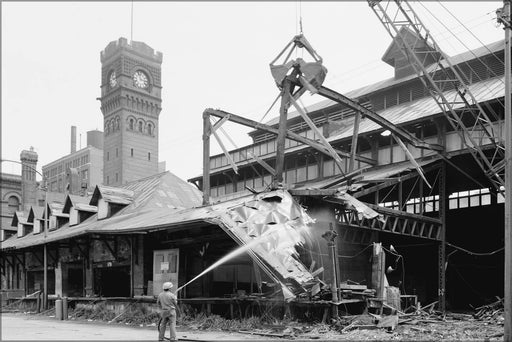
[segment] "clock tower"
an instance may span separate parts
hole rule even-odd
[[[159,125],[158,121],[161,108],[161,75],[162,53],[156,52],[145,43],[134,41],[129,42],[124,37],[118,40],[110,42],[100,55],[101,65],[101,110],[104,117],[103,185],[117,186],[158,173],[158,135]]]

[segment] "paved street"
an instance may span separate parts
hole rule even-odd
[[[91,340],[154,341],[158,340],[157,331],[155,327],[131,327],[118,324],[109,324],[101,322],[73,321],[58,321],[53,318],[46,317],[17,314],[2,313],[1,320],[1,341],[12,340]],[[231,340],[256,339],[257,337],[249,335],[236,334],[220,332],[183,332],[178,330],[178,338],[187,339],[210,340]],[[168,336],[168,330],[166,336]]]

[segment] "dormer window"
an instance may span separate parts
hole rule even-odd
[[[132,203],[134,195],[133,191],[124,189],[104,186],[96,186],[93,195],[89,204],[91,206],[96,206],[98,214],[98,219],[103,219],[108,218],[114,215],[122,209]]]

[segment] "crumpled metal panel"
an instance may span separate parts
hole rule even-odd
[[[301,206],[295,202],[288,192],[280,190],[256,195],[252,199],[220,212],[219,218],[223,224],[219,225],[230,235],[234,235],[240,245],[252,244],[251,250],[269,266],[267,270],[271,272],[270,276],[284,284],[283,292],[291,296],[290,292],[295,295],[309,290],[316,282],[306,266],[298,259],[297,246],[305,243],[304,235],[308,232],[310,224],[314,222]]]
[[[358,200],[354,197],[345,192],[339,191],[333,196],[325,198],[328,201],[333,201],[340,202],[348,208],[354,210],[362,217],[368,219],[372,219],[380,216],[380,214],[362,202]]]

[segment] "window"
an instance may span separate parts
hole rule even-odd
[[[152,125],[149,123],[147,126],[147,133],[148,135],[152,135],[152,130],[153,132]]]
[[[116,157],[118,157],[118,148],[116,148]]]
[[[107,152],[107,161],[109,161],[109,152]]]
[[[148,161],[152,160],[151,159],[151,154],[152,153],[148,152]]]
[[[143,125],[142,121],[139,121],[138,126],[138,131],[142,133],[143,131]]]
[[[118,173],[115,174],[116,182],[118,182]]]
[[[134,130],[134,119],[130,119],[129,124],[129,128],[130,130]]]
[[[8,210],[9,214],[13,214],[17,211],[19,210],[20,202],[18,198],[14,196],[10,196],[8,200]]]
[[[474,190],[457,192],[450,194],[449,199],[449,209],[455,209],[487,205],[491,205],[491,196],[488,188],[478,189]],[[498,203],[500,203],[500,196],[498,196]]]
[[[131,149],[131,157],[135,156],[134,155],[134,151],[132,147]]]

